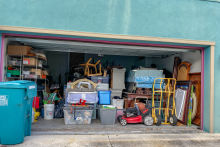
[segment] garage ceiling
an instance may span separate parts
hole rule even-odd
[[[8,40],[10,44],[18,43],[21,44],[31,46],[35,49],[41,50],[44,51],[56,51],[69,52],[86,53],[90,54],[107,55],[116,55],[131,56],[135,56],[156,57],[163,57],[181,53],[186,52],[192,52],[192,50],[181,49],[173,48],[168,48],[148,47],[124,45],[107,44],[97,43],[80,42],[72,41],[67,41],[55,40],[39,39],[21,38],[10,37]]]

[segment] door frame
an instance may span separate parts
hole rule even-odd
[[[210,76],[210,89],[209,93],[210,99],[209,114],[210,112],[209,123],[209,132],[214,133],[214,58],[215,42],[206,41],[192,40],[181,39],[169,38],[151,37],[145,36],[118,35],[112,34],[106,34],[86,32],[71,31],[59,30],[46,29],[34,28],[21,27],[7,26],[0,26],[0,31],[2,31],[1,36],[1,53],[0,76],[0,81],[4,80],[3,79],[4,57],[4,50],[5,46],[4,41],[6,36],[22,37],[35,38],[47,39],[64,40],[87,42],[106,43],[111,44],[120,44],[140,46],[163,47],[171,48],[190,49],[201,50],[202,55],[201,59],[202,63],[201,80],[201,128],[203,131],[204,121],[204,74],[205,50],[210,49],[210,70],[209,68]]]

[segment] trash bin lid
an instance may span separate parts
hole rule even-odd
[[[35,82],[26,80],[19,80],[17,81],[12,81],[4,82],[0,82],[0,88],[27,88],[32,89],[36,88],[36,86]],[[33,87],[30,87],[31,86]]]

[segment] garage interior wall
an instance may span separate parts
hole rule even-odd
[[[101,59],[101,61],[104,66],[108,65],[123,66],[128,70],[131,70],[132,67],[137,66],[147,66],[146,61],[145,63],[145,59],[143,56],[143,58],[135,56],[124,56],[108,55],[104,55],[100,57],[96,54],[85,54],[85,61],[86,61],[90,58]]]
[[[201,72],[201,52],[199,51],[194,51],[192,52],[183,53],[176,55],[174,55],[167,57],[160,59],[162,58],[153,58],[152,62],[157,65],[158,68],[161,69],[166,69],[170,72],[174,71],[173,70],[173,65],[174,61],[173,63],[175,57],[180,57],[182,61],[184,61],[188,62],[192,64],[191,66],[190,73],[194,73]]]
[[[59,75],[61,79],[60,79],[63,86],[65,83],[65,73],[69,72],[69,53],[65,52],[46,52],[46,54],[48,62],[49,68],[48,67],[50,75],[53,77],[53,81],[56,83],[59,83]]]
[[[108,60],[108,63],[113,64],[123,65],[124,66],[130,70],[131,67],[136,65],[141,66],[147,67],[151,67],[152,64],[156,64],[157,68],[160,69],[166,69],[171,72],[173,71],[173,62],[175,57],[179,57],[184,61],[190,62],[192,64],[191,68],[190,73],[194,73],[201,72],[201,52],[199,51],[191,51],[191,52],[175,54],[170,56],[161,58],[162,57],[144,57],[126,56],[118,56],[108,55],[104,55],[104,57],[99,57],[98,55],[90,54],[85,54],[85,61],[87,61],[90,57],[98,59],[102,58],[101,59],[102,63],[106,63]]]

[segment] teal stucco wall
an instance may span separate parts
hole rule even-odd
[[[210,116],[209,118],[210,114],[210,98],[209,100],[210,94],[210,83],[209,79],[210,75],[209,69],[211,68],[209,68],[210,62],[210,48],[207,48],[206,50],[205,48],[204,61],[205,59],[204,64],[205,69],[204,72],[204,84],[205,82],[204,87],[204,111],[205,109],[204,114],[204,130],[207,131],[210,129]]]
[[[40,28],[67,30],[113,34],[120,34],[146,36],[176,38],[197,40],[216,41],[215,56],[215,116],[214,114],[215,121],[214,132],[220,132],[220,126],[216,125],[220,123],[220,109],[217,104],[220,104],[220,94],[219,90],[220,74],[220,48],[220,3],[197,0],[171,0],[167,1],[161,0],[110,0],[106,1],[102,0],[67,0],[63,1],[57,0],[6,0],[0,0],[0,25],[16,26]],[[207,100],[209,95],[205,92],[205,99]],[[207,69],[209,66],[209,62],[205,63]],[[209,52],[206,53],[207,59],[209,55]],[[206,113],[206,118],[208,118],[209,113]]]

